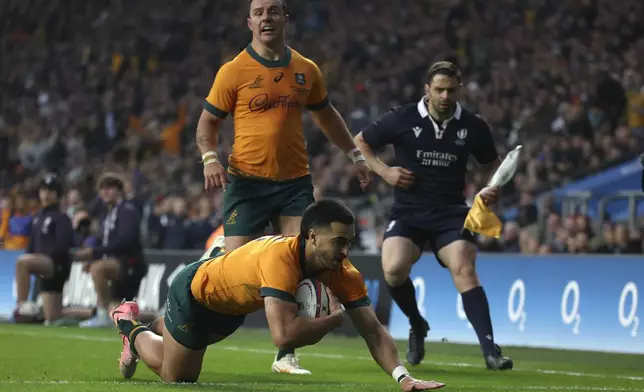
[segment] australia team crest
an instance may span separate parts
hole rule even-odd
[[[300,85],[305,85],[306,83],[305,74],[303,73],[296,73],[294,74],[295,78],[295,82]]]

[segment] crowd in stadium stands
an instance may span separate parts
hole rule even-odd
[[[423,74],[429,64],[442,58],[457,62],[464,75],[461,104],[480,113],[492,126],[501,153],[523,143],[523,160],[513,183],[504,190],[504,206],[519,205],[522,212],[517,222],[507,222],[501,242],[482,238],[482,249],[524,253],[581,252],[642,253],[642,241],[636,230],[617,223],[606,223],[596,231],[585,216],[565,217],[554,211],[539,211],[532,200],[534,196],[569,181],[630,159],[644,149],[644,58],[644,3],[637,0],[539,0],[521,1],[447,0],[428,3],[414,0],[340,1],[311,0],[291,2],[290,45],[317,62],[325,74],[331,99],[355,133],[394,104],[416,101],[422,96]],[[203,196],[202,169],[195,149],[194,132],[202,105],[219,65],[234,57],[251,39],[245,25],[247,5],[236,0],[201,1],[183,0],[65,0],[7,0],[0,3],[0,186],[3,198],[0,234],[5,248],[21,248],[37,203],[34,199],[39,174],[48,169],[63,173],[69,193],[65,205],[79,232],[79,241],[94,241],[95,179],[105,170],[127,173],[130,196],[140,203],[147,246],[176,249],[200,248],[219,225],[220,195]],[[306,133],[317,197],[350,197],[364,213],[368,233],[381,233],[389,188],[377,180],[365,197],[345,156],[327,143],[323,134],[305,117]],[[220,139],[220,156],[226,156],[232,141],[232,123],[227,120]],[[475,172],[468,181],[466,196],[470,200],[487,179]],[[545,224],[535,225],[541,213]]]

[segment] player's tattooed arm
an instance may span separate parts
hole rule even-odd
[[[197,146],[202,155],[210,151],[214,151],[217,149],[219,128],[222,120],[206,110],[203,110],[197,126],[196,137]]]

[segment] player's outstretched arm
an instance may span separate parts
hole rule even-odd
[[[446,385],[435,381],[425,381],[414,379],[407,370],[401,363],[398,356],[398,350],[392,337],[379,322],[374,310],[371,306],[364,306],[348,310],[348,313],[357,330],[365,341],[374,359],[383,370],[399,383],[400,387],[403,391],[419,391],[439,389]]]
[[[297,316],[297,305],[292,302],[285,301],[275,297],[266,296],[264,299],[266,315],[272,338],[276,346],[280,348],[297,348],[318,343],[327,333],[341,325],[344,315],[344,310],[340,308],[333,310],[330,315],[323,317],[312,319]]]

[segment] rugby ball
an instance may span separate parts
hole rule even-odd
[[[329,301],[329,297],[325,285],[318,280],[312,279],[305,279],[298,284],[298,286],[295,297],[298,308],[298,317],[316,318],[329,315],[330,314]]]

